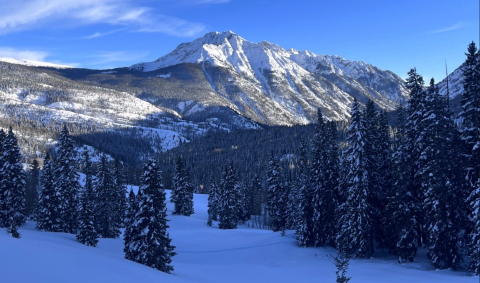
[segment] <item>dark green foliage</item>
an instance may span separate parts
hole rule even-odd
[[[78,194],[80,186],[78,180],[79,180],[79,176],[77,172],[76,155],[74,151],[74,143],[65,124],[64,125],[57,141],[56,153],[57,157],[55,161],[55,186],[60,198],[60,203],[59,207],[60,217],[63,232],[70,233],[76,233],[78,201]]]
[[[159,270],[163,272],[170,273],[174,267],[170,265],[172,257],[176,255],[174,251],[175,247],[171,244],[171,240],[167,231],[168,228],[167,221],[166,195],[163,187],[161,174],[155,161],[150,158],[144,166],[144,173],[142,177],[142,184],[140,188],[141,194],[137,195],[139,209],[135,217],[135,227],[130,244],[130,248],[133,252],[131,260]]]
[[[312,195],[310,183],[311,178],[309,174],[310,170],[305,144],[302,140],[300,150],[300,163],[299,176],[296,181],[296,185],[298,188],[298,214],[295,222],[296,228],[296,235],[297,245],[305,247],[311,246],[314,244],[313,229],[313,218]]]
[[[42,189],[40,193],[39,204],[39,212],[37,217],[37,221],[36,228],[45,231],[54,232],[58,232],[63,231],[62,222],[60,212],[60,201],[61,201],[56,189],[54,179],[55,175],[53,165],[49,155],[47,154],[44,160],[44,163],[40,180],[41,186]]]
[[[212,226],[212,220],[216,221],[218,220],[219,206],[219,193],[218,188],[214,181],[212,181],[209,192],[208,203],[208,221],[207,225]]]
[[[122,213],[118,211],[120,207],[119,194],[115,185],[111,170],[111,167],[105,155],[103,153],[97,166],[96,178],[94,182],[94,190],[96,202],[95,207],[95,228],[100,237],[105,238],[117,238],[121,234],[120,229],[122,225]]]
[[[336,283],[348,283],[351,279],[351,277],[346,277],[346,273],[348,269],[350,259],[346,256],[346,255],[342,254],[337,257],[334,257],[334,263],[337,269],[336,273],[337,279],[336,278]]]
[[[461,137],[464,143],[463,153],[466,173],[465,174],[468,181],[469,192],[468,202],[472,211],[470,217],[472,221],[471,225],[469,255],[471,260],[469,269],[477,274],[480,273],[480,198],[480,126],[480,52],[477,48],[474,42],[470,42],[466,55],[467,57],[463,66],[463,86],[464,90],[462,94],[460,103],[462,110],[457,117],[461,123]]]
[[[287,217],[286,212],[288,196],[288,192],[285,187],[278,162],[272,151],[267,169],[267,193],[268,199],[267,203],[271,229],[275,232],[280,231],[286,227],[286,221]]]
[[[95,213],[94,209],[95,201],[95,197],[93,187],[93,171],[92,166],[89,155],[87,150],[85,149],[83,156],[85,179],[85,184],[82,193],[80,201],[80,208],[78,220],[79,220],[76,237],[77,241],[85,245],[95,247],[98,242],[97,236],[98,237],[97,233],[95,229]]]
[[[137,198],[141,198],[141,190],[136,197],[133,191],[134,190],[130,190],[128,198],[126,210],[125,225],[125,230],[123,235],[124,243],[124,248],[125,258],[129,260],[134,260],[138,255],[138,251],[136,251],[132,245],[134,239],[139,233],[136,224],[136,217],[139,211],[139,206]]]
[[[237,179],[235,174],[235,170],[232,163],[231,163],[225,167],[220,184],[219,191],[219,229],[236,229],[239,220],[238,201],[238,194],[236,188]]]
[[[188,216],[194,213],[193,202],[193,195],[194,187],[191,182],[188,172],[184,168],[181,158],[177,158],[175,175],[172,179],[171,200],[174,204],[174,209],[173,214]]]
[[[38,212],[38,200],[39,196],[38,193],[40,182],[39,183],[40,174],[39,176],[40,170],[38,160],[34,159],[31,165],[29,165],[26,173],[27,174],[26,181],[26,217],[34,220]]]
[[[369,200],[370,197],[368,189],[367,174],[368,165],[367,160],[367,150],[365,146],[366,138],[365,122],[358,101],[353,102],[351,114],[351,124],[348,133],[348,146],[344,153],[347,157],[348,163],[346,180],[348,184],[345,203],[341,204],[337,211],[338,218],[337,222],[338,232],[336,240],[337,246],[340,252],[359,258],[368,258],[373,254],[372,231],[372,219],[371,215],[372,209]]]
[[[5,227],[9,228],[12,234],[16,232],[16,228],[24,224],[26,220],[25,211],[25,180],[26,176],[21,160],[20,148],[18,146],[16,138],[11,127],[10,127],[7,135],[4,139],[2,145],[3,152],[0,158],[2,159],[2,168],[0,168],[0,227]]]

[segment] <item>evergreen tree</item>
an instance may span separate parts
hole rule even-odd
[[[397,121],[397,131],[395,143],[396,145],[396,151],[393,157],[393,172],[394,182],[392,190],[389,196],[388,204],[386,208],[384,228],[386,237],[384,239],[385,245],[389,248],[390,252],[395,252],[399,257],[399,262],[406,260],[413,261],[416,255],[418,247],[418,233],[417,208],[419,201],[412,192],[411,171],[411,158],[408,154],[407,134],[405,113],[401,107],[400,109]]]
[[[113,172],[114,187],[116,194],[116,205],[114,218],[114,222],[119,223],[124,228],[124,222],[126,213],[127,199],[127,189],[125,177],[125,169],[122,163],[118,159],[114,159]]]
[[[140,190],[142,194],[138,196],[138,202],[139,210],[135,217],[135,228],[139,234],[134,235],[130,246],[132,247],[135,254],[134,261],[159,270],[168,273],[173,270],[173,266],[170,265],[172,257],[177,254],[174,251],[175,247],[171,244],[171,240],[167,231],[168,228],[167,221],[166,195],[163,187],[161,174],[156,163],[153,159],[149,159],[144,167],[144,173],[141,179],[141,185]]]
[[[466,145],[464,154],[467,158],[467,178],[469,181],[472,188],[476,185],[475,184],[479,178],[480,170],[480,127],[479,129],[480,120],[480,55],[474,42],[469,44],[467,53],[465,53],[467,57],[462,68],[463,74],[462,82],[463,84],[463,90],[460,103],[462,110],[458,115],[458,117],[461,122],[462,127],[461,128],[462,139]]]
[[[480,206],[479,202],[480,196],[480,179],[479,175],[480,171],[480,96],[480,52],[473,41],[469,45],[467,50],[465,62],[462,69],[463,73],[463,90],[460,103],[462,110],[457,117],[461,123],[461,133],[464,144],[463,156],[465,156],[466,179],[471,191],[468,200],[472,212],[471,217],[471,226],[469,254],[471,261],[469,269],[477,274],[480,273]]]
[[[238,203],[238,195],[235,187],[237,180],[235,175],[235,171],[232,163],[226,166],[221,179],[220,185],[219,206],[219,229],[236,229],[239,220]]]
[[[288,192],[288,198],[286,208],[286,228],[289,229],[296,229],[296,224],[294,223],[298,220],[299,198],[298,192],[299,190],[299,183],[295,182],[291,187],[289,191]]]
[[[286,207],[287,203],[288,195],[284,187],[279,164],[274,155],[272,150],[267,169],[267,177],[268,211],[271,223],[270,222],[271,227],[274,232],[280,231],[285,228],[286,222]]]
[[[348,283],[351,279],[351,277],[347,277],[346,274],[349,264],[349,258],[343,254],[342,254],[337,257],[334,257],[334,263],[337,269],[336,273],[337,279],[336,278],[336,283]]]
[[[297,245],[306,247],[314,245],[313,230],[313,218],[312,195],[310,183],[310,179],[307,153],[304,141],[301,141],[300,152],[299,177],[297,180],[298,192],[298,216],[296,220],[296,235]]]
[[[457,268],[462,257],[459,249],[463,240],[459,236],[464,233],[464,229],[466,222],[466,208],[464,204],[466,197],[461,176],[458,175],[457,164],[455,159],[461,154],[454,142],[459,141],[455,138],[457,132],[449,116],[444,97],[440,96],[432,78],[427,94],[425,106],[427,107],[423,121],[425,127],[420,135],[423,142],[423,146],[419,161],[422,180],[422,186],[425,193],[424,210],[426,214],[425,221],[425,230],[427,237],[427,255],[433,265],[437,268]]]
[[[2,227],[7,227],[15,238],[17,235],[16,229],[25,223],[26,219],[25,212],[25,172],[21,160],[20,148],[18,146],[17,140],[10,126],[8,133],[3,142],[2,167],[0,173],[1,178],[0,183],[1,203],[2,211],[0,211]]]
[[[76,155],[74,149],[74,143],[65,124],[64,125],[58,138],[57,143],[56,152],[57,156],[55,166],[55,182],[56,190],[60,198],[60,203],[59,207],[61,223],[63,232],[70,233],[76,233],[77,219],[76,219],[78,207],[79,177],[78,173],[76,171]]]
[[[265,197],[264,198],[265,191],[263,187],[262,183],[258,174],[254,174],[251,185],[250,192],[251,196],[249,197],[251,198],[250,205],[251,205],[250,210],[250,214],[253,215],[261,215],[262,213],[262,204],[264,203]]]
[[[472,217],[471,217],[473,224],[473,229],[470,236],[471,238],[470,240],[469,255],[471,259],[469,269],[478,274],[480,273],[480,181],[477,181],[476,185],[469,197],[470,204],[472,208]]]
[[[360,258],[368,258],[374,253],[371,232],[372,234],[371,213],[371,207],[369,203],[369,196],[367,178],[367,152],[365,146],[366,138],[365,122],[360,107],[359,103],[355,100],[352,106],[351,117],[351,123],[348,132],[348,147],[346,150],[346,156],[348,156],[348,171],[347,178],[349,186],[346,201],[338,208],[338,225],[337,246],[340,252]]]
[[[95,201],[95,195],[94,195],[92,178],[93,173],[92,166],[89,155],[86,149],[83,154],[85,167],[84,169],[85,177],[85,183],[80,201],[79,221],[77,230],[76,239],[81,243],[85,245],[90,246],[96,247],[98,241],[97,237],[97,233],[95,229],[94,209]]]
[[[136,197],[132,189],[131,189],[129,193],[127,205],[126,209],[125,226],[125,230],[123,235],[124,243],[124,248],[125,258],[129,260],[133,260],[139,255],[132,246],[133,241],[134,237],[139,235],[136,225],[136,216],[139,211],[139,207],[137,198],[141,198],[141,190]]]
[[[218,188],[214,181],[212,181],[208,198],[208,225],[211,226],[213,220],[216,221],[218,220],[218,211],[219,193]]]
[[[426,106],[426,93],[424,89],[424,81],[422,76],[418,74],[415,68],[409,71],[406,83],[410,98],[408,102],[408,117],[405,125],[406,135],[405,141],[401,149],[406,159],[402,161],[408,165],[409,175],[405,175],[403,180],[406,184],[408,192],[413,195],[412,199],[415,203],[411,206],[412,212],[415,216],[416,222],[417,246],[421,246],[424,233],[422,229],[424,222],[424,213],[422,210],[422,205],[424,196],[421,190],[420,158],[422,148],[425,147],[424,142],[421,137],[421,133],[425,126],[423,120],[425,116]]]
[[[42,189],[40,193],[39,206],[39,212],[37,218],[37,223],[36,225],[37,229],[50,232],[59,232],[63,231],[62,222],[60,212],[60,198],[58,193],[56,189],[54,180],[55,174],[52,162],[49,155],[47,154],[44,159],[44,163],[40,180],[41,186]]]
[[[40,170],[38,160],[34,159],[27,172],[26,187],[26,214],[27,218],[35,219],[36,215],[38,212],[38,200],[39,174]]]
[[[121,220],[119,212],[117,211],[118,207],[118,192],[114,186],[114,181],[109,163],[105,154],[103,153],[97,166],[96,178],[94,182],[96,204],[95,211],[95,229],[101,238],[117,238],[120,234]]]
[[[249,220],[250,220],[250,214],[249,207],[250,205],[248,195],[247,185],[243,182],[237,182],[235,186],[237,194],[238,213],[239,223],[244,223]]]
[[[178,157],[176,165],[176,171],[174,176],[172,180],[172,192],[171,199],[174,203],[174,209],[173,214],[188,216],[194,213],[193,202],[193,194],[194,188],[190,180],[188,173],[184,167],[183,163],[180,157]]]

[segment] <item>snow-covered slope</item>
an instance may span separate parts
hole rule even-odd
[[[404,83],[401,78],[391,72],[381,70],[367,63],[346,60],[337,56],[317,55],[309,51],[286,50],[279,46],[265,41],[256,44],[248,41],[232,32],[208,33],[203,37],[188,43],[182,43],[175,50],[153,62],[136,64],[130,69],[148,72],[155,71],[161,73],[162,69],[181,64],[194,64],[200,66],[211,88],[219,96],[233,102],[229,107],[256,121],[268,124],[304,124],[314,121],[316,108],[323,109],[327,117],[334,120],[342,120],[347,118],[350,104],[356,98],[363,102],[370,99],[384,109],[392,110],[400,103],[404,103],[408,96]]]
[[[135,146],[149,146],[152,153],[169,150],[183,142],[188,142],[191,137],[205,134],[208,130],[229,131],[228,127],[220,123],[209,122],[201,123],[196,123],[182,119],[178,113],[171,109],[155,105],[130,93],[76,82],[40,69],[0,62],[0,127],[7,127],[13,124],[19,138],[20,145],[24,154],[31,157],[45,152],[47,146],[55,137],[62,124],[67,123],[75,130],[75,135],[81,135],[85,136],[114,131],[118,133],[115,138],[138,139],[144,140],[144,144],[133,143],[128,146],[130,151],[135,152]],[[89,138],[89,142],[93,145],[98,146],[105,142],[100,139]],[[118,151],[111,154],[119,154]]]
[[[336,256],[336,251],[329,248],[302,248],[295,246],[294,231],[288,231],[284,238],[279,233],[242,226],[235,230],[219,230],[215,222],[212,228],[206,225],[207,215],[207,195],[194,195],[195,214],[190,217],[171,215],[173,204],[167,204],[170,221],[169,233],[178,254],[173,259],[174,271],[170,275],[124,259],[122,238],[114,239],[100,239],[98,247],[88,247],[77,242],[74,235],[62,233],[41,232],[34,229],[34,223],[30,222],[18,230],[22,235],[21,239],[13,239],[5,229],[0,229],[0,281],[11,283],[35,282],[42,283],[103,283],[107,282],[124,283],[138,282],[201,283],[263,283],[267,282],[290,283],[335,282],[335,268],[331,256]],[[436,271],[432,268],[421,251],[416,258],[416,262],[399,264],[396,258],[387,254],[380,254],[369,260],[351,260],[347,275],[352,277],[351,283],[400,283],[411,282],[434,283],[478,283],[479,277],[468,276],[463,272],[456,272],[449,270]]]
[[[3,62],[14,64],[29,66],[38,67],[46,67],[62,69],[67,68],[74,68],[71,66],[63,65],[45,62],[37,61],[34,60],[20,59],[19,60],[7,57],[0,57],[0,61]]]

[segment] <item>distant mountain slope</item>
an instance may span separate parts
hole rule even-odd
[[[153,62],[135,64],[130,69],[146,72],[156,72],[165,78],[165,85],[175,77],[168,68],[184,64],[191,64],[201,69],[203,76],[199,75],[199,80],[210,85],[211,95],[226,99],[230,102],[224,105],[260,123],[275,125],[305,124],[314,121],[316,108],[322,108],[328,118],[335,120],[345,120],[348,116],[348,109],[354,97],[365,103],[370,98],[378,105],[387,110],[393,110],[399,103],[403,103],[408,98],[406,88],[401,78],[389,71],[383,71],[367,63],[346,60],[337,56],[329,56],[317,55],[308,51],[286,50],[279,46],[265,41],[257,44],[248,41],[230,31],[221,33],[208,33],[203,37],[188,43],[182,43],[175,50]],[[209,105],[209,99],[201,99],[195,98],[194,102],[202,106]],[[161,92],[155,95],[163,96]]]
[[[58,68],[62,69],[67,68],[74,68],[71,66],[63,65],[45,62],[37,61],[34,60],[20,59],[19,60],[7,57],[0,57],[0,62],[4,62],[14,64],[29,66],[38,67],[43,67]]]

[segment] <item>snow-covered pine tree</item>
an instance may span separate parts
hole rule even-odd
[[[180,157],[177,160],[175,174],[172,180],[172,191],[171,200],[173,200],[174,205],[174,209],[173,214],[188,216],[194,213],[193,202],[193,194],[194,188],[191,183],[190,178],[188,173],[184,167],[183,163]]]
[[[302,139],[300,146],[300,154],[298,179],[296,181],[296,186],[298,186],[298,213],[296,221],[296,235],[297,245],[305,247],[314,245],[313,230],[313,220],[312,195],[310,181],[311,180],[309,172],[310,172],[309,163],[305,143]]]
[[[212,221],[218,221],[218,209],[219,211],[218,205],[219,199],[218,201],[219,195],[218,187],[213,179],[210,186],[210,189],[208,199],[208,223],[206,223],[210,226],[212,225]]]
[[[295,224],[298,218],[299,198],[298,192],[299,190],[299,186],[300,186],[299,182],[295,182],[290,188],[288,192],[288,198],[286,208],[286,229],[296,229],[296,224]]]
[[[262,211],[261,207],[264,202],[265,198],[264,196],[265,192],[261,181],[259,176],[255,173],[253,177],[250,190],[251,194],[251,200],[250,205],[251,203],[250,214],[253,215],[261,215]]]
[[[119,159],[115,159],[113,167],[113,175],[114,187],[116,194],[116,206],[114,220],[115,222],[120,223],[121,227],[124,227],[124,222],[126,213],[127,199],[127,189],[125,177],[125,169],[122,163]]]
[[[138,215],[139,209],[138,200],[141,196],[141,191],[138,191],[138,195],[136,197],[132,188],[129,193],[126,210],[125,225],[125,230],[123,235],[125,259],[134,260],[138,255],[138,253],[131,244],[134,243],[134,238],[140,236],[136,225],[136,215]]]
[[[94,182],[94,189],[96,202],[95,209],[95,229],[101,238],[116,238],[120,236],[121,219],[117,210],[118,208],[118,193],[115,187],[110,165],[105,154],[102,154],[97,165],[96,178]]]
[[[394,182],[392,190],[389,195],[388,203],[386,208],[384,224],[385,235],[384,244],[389,248],[390,252],[393,252],[399,256],[399,263],[406,260],[413,261],[416,255],[418,247],[418,222],[416,218],[416,212],[419,201],[411,191],[411,167],[411,157],[408,155],[406,123],[406,113],[401,105],[398,112],[396,137],[394,142],[396,150],[393,156],[393,174]]]
[[[33,159],[32,163],[28,167],[26,182],[26,215],[28,219],[35,219],[36,215],[38,211],[38,197],[39,175],[40,169],[39,164],[37,159]]]
[[[10,126],[8,133],[3,142],[3,153],[1,157],[3,165],[1,169],[0,191],[3,195],[2,202],[2,209],[1,213],[4,227],[8,228],[14,237],[17,237],[16,229],[25,223],[26,219],[25,212],[25,172],[21,160],[21,155],[17,140]]]
[[[465,61],[463,69],[463,91],[460,103],[462,110],[458,115],[458,119],[461,123],[461,135],[465,145],[463,154],[466,158],[466,178],[468,181],[471,192],[468,201],[471,207],[472,232],[471,233],[469,255],[471,259],[470,270],[476,273],[480,273],[480,200],[480,189],[479,191],[480,182],[480,121],[480,50],[478,50],[474,42],[471,42],[468,47]]]
[[[371,227],[371,208],[369,202],[367,175],[367,168],[366,147],[365,149],[366,136],[365,123],[359,102],[355,99],[352,106],[351,115],[351,123],[348,132],[348,147],[346,150],[346,155],[348,159],[348,173],[347,177],[349,186],[346,201],[339,208],[337,213],[338,217],[338,234],[336,239],[338,248],[340,252],[359,258],[370,258],[374,251],[372,239],[371,235],[372,231]]]
[[[312,197],[313,217],[313,235],[315,242],[315,246],[335,246],[336,227],[335,218],[335,210],[338,206],[336,193],[338,181],[336,174],[336,152],[337,146],[336,127],[330,123],[325,122],[320,110],[318,110],[318,122],[312,142],[312,154],[313,158],[312,162],[311,183],[313,187]]]
[[[388,192],[387,190],[388,182],[392,179],[389,178],[390,168],[388,164],[390,156],[390,148],[387,122],[384,118],[381,125],[382,114],[376,111],[373,101],[369,100],[367,103],[364,115],[365,119],[365,142],[367,167],[366,170],[366,176],[367,188],[369,197],[368,201],[370,205],[371,211],[372,231],[371,235],[372,237],[371,242],[376,241],[383,248],[383,215],[387,201]]]
[[[62,228],[62,231],[68,233],[76,233],[78,202],[78,194],[80,186],[78,180],[79,180],[79,176],[76,170],[76,155],[74,149],[74,143],[65,124],[64,125],[57,140],[56,152],[57,156],[55,164],[55,181],[56,191],[59,195],[60,199],[59,209]]]
[[[414,213],[417,225],[417,245],[421,246],[423,233],[422,229],[424,221],[424,213],[422,209],[423,198],[424,196],[421,190],[421,174],[419,173],[420,167],[420,154],[424,146],[420,135],[424,126],[423,119],[426,110],[425,103],[426,93],[424,89],[424,81],[422,76],[413,68],[408,73],[408,77],[406,81],[406,85],[409,92],[410,99],[408,102],[408,116],[405,127],[406,131],[406,138],[401,150],[404,152],[404,157],[408,159],[403,160],[409,167],[410,176],[405,176],[405,181],[409,192],[414,195],[412,200],[416,201],[412,213]]]
[[[237,194],[238,202],[239,223],[245,224],[244,223],[249,220],[250,220],[250,214],[249,207],[250,205],[248,195],[247,186],[245,182],[241,181],[238,181],[235,186]]]
[[[319,108],[317,111],[317,122],[312,140],[312,163],[311,170],[312,200],[313,215],[312,216],[313,230],[312,230],[315,246],[325,246],[326,230],[323,221],[324,217],[322,215],[324,211],[323,206],[325,205],[323,197],[326,192],[324,188],[324,183],[325,179],[324,174],[323,167],[325,155],[326,129],[326,123]]]
[[[233,162],[226,166],[222,175],[219,191],[220,191],[219,198],[219,229],[236,229],[239,220],[238,203],[238,195],[235,186],[237,180],[235,175],[235,171],[233,165]]]
[[[461,128],[462,140],[466,143],[465,154],[467,158],[467,177],[472,189],[479,178],[480,170],[480,117],[480,62],[480,55],[474,42],[471,42],[468,47],[467,53],[465,53],[467,57],[462,68],[463,74],[462,82],[464,89],[462,93],[460,104],[462,111],[457,115],[461,123]]]
[[[465,232],[467,212],[465,204],[466,194],[462,177],[457,169],[460,152],[457,146],[459,140],[458,134],[447,110],[445,97],[439,95],[438,88],[432,79],[428,88],[425,105],[426,109],[423,123],[425,127],[422,131],[420,136],[424,146],[420,156],[420,173],[422,177],[422,186],[425,193],[424,203],[425,219],[425,230],[427,237],[427,255],[433,265],[437,268],[457,268],[462,260],[460,249],[464,240],[459,236]]]
[[[60,198],[57,192],[54,181],[55,173],[51,159],[48,153],[45,157],[42,172],[40,179],[41,188],[39,202],[39,212],[37,216],[37,223],[36,225],[37,229],[50,232],[58,232],[63,231],[62,222],[60,212]]]
[[[271,229],[275,232],[280,231],[285,228],[286,222],[286,208],[288,196],[285,187],[284,187],[279,164],[272,150],[270,157],[267,169],[267,192],[268,200],[267,204],[268,208],[268,212],[270,220]]]
[[[95,229],[95,210],[94,212],[95,204],[95,197],[93,187],[93,170],[91,161],[87,150],[85,149],[82,155],[84,164],[85,184],[83,188],[81,197],[80,202],[80,208],[78,220],[79,220],[76,237],[77,241],[85,245],[90,246],[96,247],[98,240],[98,235]]]
[[[469,202],[473,211],[471,216],[473,227],[470,237],[469,255],[471,260],[470,264],[469,269],[478,275],[480,272],[480,179],[476,184],[474,188],[469,197]]]
[[[136,226],[135,228],[138,232],[138,236],[134,236],[131,245],[132,249],[136,254],[133,260],[137,262],[170,274],[174,267],[170,265],[172,257],[176,255],[174,251],[175,247],[171,244],[171,240],[167,231],[168,227],[167,222],[166,195],[163,187],[161,173],[156,162],[150,158],[144,166],[144,172],[141,178],[141,184],[140,191],[143,193],[137,197],[138,201],[139,211],[135,217]]]

